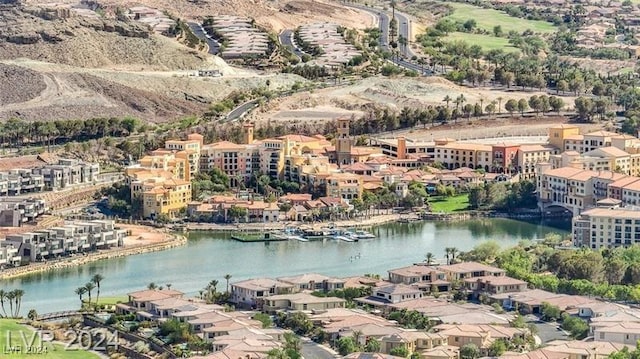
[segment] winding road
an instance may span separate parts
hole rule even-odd
[[[230,121],[229,122],[237,120],[241,118],[248,112],[257,106],[261,99],[255,99],[244,103],[236,107],[228,113],[226,117],[226,121]]]
[[[209,48],[209,53],[213,55],[217,55],[219,53],[221,45],[217,41],[207,34],[201,24],[193,22],[188,22],[187,24],[196,37],[204,41],[208,44]]]
[[[299,58],[301,59],[304,54],[295,44],[293,38],[293,31],[288,29],[286,29],[281,32],[280,31],[279,38],[280,42],[283,46],[287,48],[295,55]]]
[[[378,17],[378,22],[381,35],[379,39],[380,47],[386,51],[391,51],[389,46],[390,16],[387,12],[374,8],[356,4],[341,3],[342,5],[368,12]],[[415,55],[409,46],[401,46],[400,51],[401,56],[393,57],[388,60],[395,64],[406,69],[415,71],[425,76],[433,75],[433,71],[419,64],[409,61]],[[395,16],[398,21],[398,33],[408,40],[411,39],[411,21],[408,15],[395,10]]]

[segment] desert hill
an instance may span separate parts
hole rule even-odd
[[[149,68],[170,70],[181,69],[195,69],[205,67],[208,62],[206,55],[181,45],[171,39],[153,33],[144,26],[133,21],[127,22],[106,18],[81,16],[67,10],[27,5],[11,4],[0,4],[0,44],[0,60],[23,58],[82,67],[92,67],[143,66]]]

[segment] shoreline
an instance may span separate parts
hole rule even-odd
[[[32,264],[15,268],[12,268],[0,271],[0,280],[11,279],[28,275],[79,266],[90,263],[106,259],[110,259],[128,256],[165,250],[185,245],[188,242],[186,236],[178,234],[167,234],[167,239],[160,242],[143,244],[126,247],[118,247],[108,250],[89,253],[85,256],[66,257],[59,260]]]
[[[243,233],[256,233],[281,230],[290,226],[306,226],[316,228],[325,227],[330,224],[338,228],[369,228],[390,223],[407,223],[427,220],[447,222],[483,218],[499,218],[528,219],[533,218],[528,216],[498,215],[485,212],[466,212],[456,213],[431,213],[422,217],[415,213],[401,214],[397,213],[374,215],[362,218],[329,222],[316,222],[312,223],[291,221],[287,222],[222,224],[212,223],[186,223],[182,228],[182,233],[175,232],[165,233],[166,239],[158,242],[138,244],[90,253],[83,256],[66,257],[58,260],[31,264],[20,267],[7,269],[0,271],[0,280],[4,280],[78,266],[106,259],[110,259],[153,252],[167,250],[185,245],[188,240],[185,234],[191,231],[196,232]],[[158,229],[144,226],[152,231]]]
[[[303,222],[295,221],[264,223],[245,223],[229,224],[207,223],[187,223],[182,227],[188,231],[234,232],[260,232],[282,230],[287,227],[294,226],[322,227],[326,227],[330,224],[338,228],[343,228],[347,227],[354,228],[368,228],[384,224],[407,220],[415,221],[420,220],[420,216],[414,213],[407,214],[391,214],[373,215],[369,217],[347,220],[315,222]]]

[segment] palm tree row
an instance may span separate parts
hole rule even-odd
[[[86,293],[88,297],[88,302],[87,304],[90,309],[92,302],[92,291],[96,288],[96,299],[95,304],[97,305],[99,301],[100,289],[100,285],[104,278],[101,274],[95,274],[91,279],[91,280],[84,285],[75,289],[74,294],[78,295],[81,303],[81,308],[84,304],[83,297]]]
[[[453,247],[448,247],[446,248],[445,249],[445,253],[447,261],[448,264],[452,264],[456,262],[455,261],[456,254],[459,254],[459,250],[457,248]]]
[[[2,311],[2,317],[10,317],[15,318],[19,317],[21,302],[24,292],[22,289],[16,289],[9,291],[7,291],[0,289],[0,307]],[[9,303],[10,309],[9,316],[7,313],[5,307],[5,302]]]

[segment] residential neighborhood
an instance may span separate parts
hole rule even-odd
[[[299,334],[301,324],[286,324],[294,317],[310,326],[305,329],[320,348],[330,354],[338,352],[346,358],[363,357],[359,352],[344,352],[344,341],[354,341],[355,346],[367,348],[376,343],[375,355],[389,357],[415,354],[421,358],[461,358],[469,347],[477,348],[481,356],[508,358],[518,357],[587,358],[606,357],[626,347],[633,350],[640,335],[640,311],[630,306],[577,295],[561,295],[537,289],[529,289],[526,283],[507,277],[502,269],[475,262],[461,262],[450,265],[419,263],[403,268],[389,269],[389,279],[363,278],[335,278],[313,273],[277,278],[259,278],[233,282],[227,297],[237,310],[231,311],[220,305],[212,304],[203,296],[190,297],[175,289],[157,288],[128,293],[128,302],[116,304],[116,316],[133,315],[137,321],[154,326],[173,321],[187,325],[193,333],[211,345],[213,353],[198,358],[218,358],[231,355],[263,359],[288,346],[291,330]],[[589,325],[589,337],[584,340],[572,340],[550,322],[543,322],[544,306],[552,306],[569,316],[586,320]],[[433,292],[429,275],[442,274],[437,281],[456,285],[456,289]],[[332,295],[348,289],[371,294],[352,301]],[[422,317],[426,326],[412,327],[402,317],[412,313],[414,324]],[[541,341],[538,330],[551,333],[552,338]],[[507,343],[506,351],[496,353],[497,343]],[[271,316],[267,326],[262,312]]]

